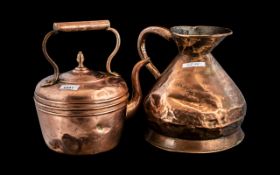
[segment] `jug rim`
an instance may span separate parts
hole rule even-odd
[[[216,26],[198,25],[194,26],[188,25],[177,25],[179,26],[174,26],[170,28],[171,33],[176,36],[185,37],[218,37],[231,35],[233,32],[231,29],[223,27]]]

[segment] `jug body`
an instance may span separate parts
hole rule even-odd
[[[178,54],[161,75],[151,62],[147,67],[157,79],[157,81],[150,92],[144,100],[144,106],[147,116],[149,127],[146,137],[147,141],[156,146],[165,150],[180,152],[203,153],[215,152],[228,149],[236,145],[241,142],[244,136],[241,127],[246,111],[246,102],[241,92],[232,80],[216,60],[211,53],[212,49],[226,36],[232,33],[230,30],[225,28],[208,26],[175,26],[170,30],[158,27],[151,27],[146,29],[140,36],[138,44],[139,52],[142,59],[147,59],[143,40],[145,40],[146,34],[151,33],[159,34],[167,39],[171,39],[175,40],[179,50]]]

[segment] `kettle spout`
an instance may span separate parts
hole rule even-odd
[[[150,60],[146,59],[138,62],[133,68],[131,76],[132,86],[133,90],[132,92],[132,96],[127,106],[126,114],[126,118],[129,118],[133,116],[133,115],[137,110],[140,104],[142,97],[142,92],[139,79],[139,72],[143,66],[150,62]]]

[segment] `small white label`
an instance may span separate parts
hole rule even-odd
[[[75,91],[79,89],[80,85],[73,85],[67,84],[69,85],[61,85],[60,88],[62,90],[71,90]]]
[[[198,67],[205,67],[206,66],[205,62],[192,62],[188,63],[184,63],[182,66],[183,68]]]

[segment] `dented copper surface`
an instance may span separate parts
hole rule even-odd
[[[45,36],[42,46],[44,55],[54,68],[54,75],[46,77],[38,83],[34,95],[34,99],[41,128],[44,139],[48,147],[57,152],[75,155],[94,154],[110,150],[118,144],[122,131],[124,120],[132,116],[138,107],[142,96],[138,76],[140,70],[149,60],[143,60],[135,65],[132,72],[132,85],[134,90],[130,101],[128,101],[129,94],[127,86],[124,80],[116,73],[111,71],[111,61],[119,49],[120,43],[120,37],[118,33],[115,29],[111,28],[108,20],[100,21],[88,21],[76,22],[54,23],[52,31]],[[60,74],[59,69],[55,62],[51,59],[47,52],[46,45],[48,39],[55,34],[62,32],[87,31],[85,30],[107,30],[113,32],[116,37],[116,47],[108,58],[106,66],[107,72],[103,72],[90,70],[84,66],[85,59],[81,51],[77,57],[78,66],[73,70]]]
[[[244,135],[240,127],[246,112],[246,102],[241,92],[232,80],[215,59],[211,53],[214,47],[218,45],[224,38],[232,33],[232,30],[220,27],[206,26],[176,26],[169,29],[154,26],[144,29],[140,34],[138,40],[138,49],[141,59],[145,60],[149,60],[145,47],[145,41],[148,34],[153,33],[161,36],[168,40],[174,40],[178,46],[179,52],[164,72],[161,74],[152,63],[145,65],[155,77],[157,81],[152,89],[145,99],[144,106],[146,112],[149,125],[149,129],[145,139],[155,146],[165,150],[179,152],[202,153],[216,152],[228,149],[240,143],[244,137]]]

